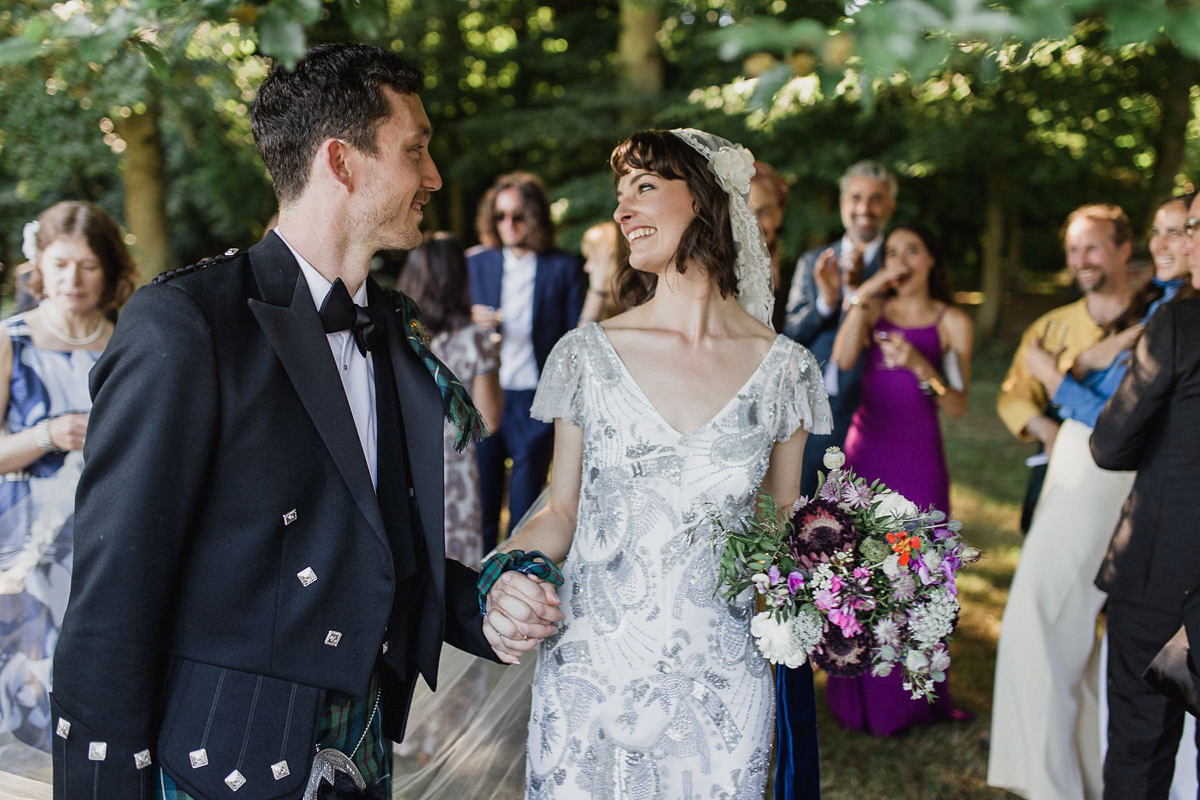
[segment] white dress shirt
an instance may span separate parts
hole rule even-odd
[[[534,288],[538,255],[531,251],[518,258],[507,246],[503,251],[503,268],[500,298],[503,330],[500,347],[499,381],[502,388],[511,391],[537,389],[539,374],[532,339]]]
[[[364,356],[358,349],[349,330],[326,334],[332,356],[340,377],[373,485],[377,486],[377,441],[374,374],[370,351]],[[293,248],[276,228],[275,232],[296,258],[311,294],[315,307],[319,310],[333,284],[323,276]],[[361,306],[368,305],[365,281],[351,297],[355,304]]]

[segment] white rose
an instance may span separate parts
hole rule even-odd
[[[905,665],[909,672],[914,673],[920,673],[928,671],[929,665],[929,660],[925,653],[917,649],[913,649],[908,652],[905,661]]]
[[[753,155],[740,144],[721,147],[711,159],[710,166],[718,182],[726,192],[736,192],[743,195],[748,193],[751,180],[755,173]]]
[[[750,631],[755,638],[762,654],[773,664],[783,664],[790,668],[799,667],[805,663],[807,655],[802,648],[798,647],[794,630],[790,622],[779,622],[767,611],[756,614],[751,620]]]
[[[889,491],[875,496],[878,504],[875,508],[875,514],[877,519],[888,517],[898,520],[910,519],[919,515],[919,510],[915,504],[897,492]]]
[[[890,579],[894,579],[900,574],[901,570],[899,564],[899,556],[894,553],[886,557],[882,563],[882,569],[885,575]]]

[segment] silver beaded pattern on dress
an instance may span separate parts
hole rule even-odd
[[[598,325],[590,325],[564,336],[549,359],[532,409],[538,419],[561,418],[583,428],[583,466],[576,534],[564,566],[566,582],[560,592],[566,617],[559,633],[542,645],[537,666],[527,752],[527,796],[533,798],[761,798],[766,779],[774,716],[774,687],[767,664],[755,651],[748,629],[753,606],[749,595],[733,606],[716,596],[718,557],[705,511],[715,508],[730,521],[750,513],[774,443],[789,437],[798,428],[827,433],[831,421],[819,369],[808,351],[780,336],[736,397],[710,421],[686,436],[670,428],[633,380]]]

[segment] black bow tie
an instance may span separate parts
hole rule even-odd
[[[334,282],[318,312],[326,333],[350,331],[359,350],[364,356],[372,346],[378,328],[367,307],[356,306],[342,280],[338,278]]]

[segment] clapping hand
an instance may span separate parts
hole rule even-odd
[[[836,309],[840,302],[842,287],[842,278],[837,256],[832,248],[828,248],[819,255],[813,271],[814,282],[822,299],[829,308]]]
[[[557,631],[556,623],[564,617],[558,607],[561,602],[553,585],[535,576],[509,571],[502,574],[489,591],[487,597],[487,610],[483,624],[484,635],[499,659],[505,664],[519,664],[520,655],[531,650]]]

